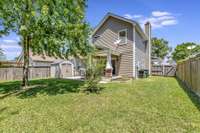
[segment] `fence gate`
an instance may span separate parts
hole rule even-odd
[[[152,65],[152,69],[151,69],[153,77],[154,76],[175,76],[176,70],[176,66],[172,65]]]

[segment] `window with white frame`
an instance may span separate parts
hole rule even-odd
[[[120,40],[120,44],[126,44],[127,42],[127,29],[122,29],[124,30],[120,30],[118,33],[118,40]]]

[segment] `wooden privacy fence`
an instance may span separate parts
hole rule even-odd
[[[176,70],[176,66],[174,65],[152,65],[152,67],[151,72],[153,76],[175,76]]]
[[[177,67],[177,71],[176,74],[177,78],[181,80],[188,88],[192,89],[192,91],[196,92],[194,93],[200,94],[200,55],[199,55],[195,57],[182,62],[178,63]]]
[[[23,74],[23,68],[21,67],[0,67],[0,80],[22,80]],[[30,79],[43,78],[49,78],[50,76],[50,67],[46,66],[39,66],[35,67],[30,67],[29,70],[29,77]]]

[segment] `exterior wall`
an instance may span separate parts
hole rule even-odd
[[[119,51],[121,54],[121,56],[119,58],[119,75],[124,76],[133,77],[133,28],[132,24],[122,21],[112,17],[109,17],[101,27],[102,28],[99,28],[93,36],[93,45],[94,44],[98,46],[103,46],[111,49],[115,51]],[[128,37],[127,44],[119,45],[113,43],[117,40],[118,40],[118,32],[123,29],[127,29],[127,33]],[[94,38],[94,37],[98,35],[99,36],[98,38]]]
[[[78,58],[74,58],[76,57],[73,58],[68,61],[72,62],[72,63],[74,66],[74,76],[83,76],[85,73],[86,65],[85,67],[84,61]]]
[[[52,64],[53,62],[39,61],[33,61],[32,64],[34,66],[51,66],[51,62]]]
[[[32,60],[30,57],[29,59],[29,66],[51,66],[51,62],[52,63],[54,62],[46,61],[38,61]],[[24,61],[22,60],[21,60],[22,62]]]
[[[135,52],[136,59],[135,57],[135,62],[136,70],[137,68],[136,72],[140,69],[149,69],[149,64],[148,59],[149,61],[148,48],[148,43],[145,44],[145,40],[137,33],[139,32],[136,32],[135,36],[136,40],[135,49],[136,54]]]

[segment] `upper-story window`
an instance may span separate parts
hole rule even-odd
[[[128,38],[127,35],[127,29],[122,29],[124,30],[120,30],[118,33],[118,39],[120,40],[120,44],[126,44],[128,39],[126,38]]]
[[[94,36],[95,39],[100,38],[98,37],[102,37],[101,36],[97,34],[97,35]]]

